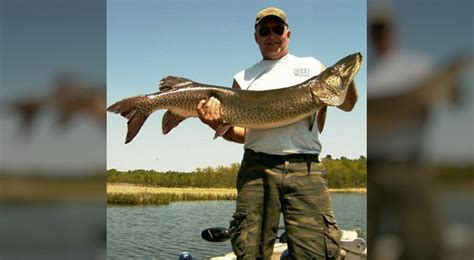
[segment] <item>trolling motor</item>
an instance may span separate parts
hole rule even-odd
[[[212,227],[214,228],[209,228],[202,231],[201,236],[204,240],[211,242],[223,242],[229,239],[230,237],[228,228],[220,227]],[[286,243],[287,241],[287,236],[285,231],[279,238],[278,238],[281,243]],[[279,227],[280,230],[285,228],[283,227]]]
[[[214,228],[209,228],[202,231],[201,236],[204,240],[211,242],[223,242],[229,239],[229,231],[227,228],[219,227],[212,227]]]

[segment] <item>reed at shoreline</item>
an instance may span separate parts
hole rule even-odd
[[[145,186],[120,183],[121,184],[111,183],[107,183],[107,204],[114,204],[136,205],[151,204],[169,204],[170,202],[181,201],[215,200],[236,200],[236,193],[235,189],[217,188],[169,188]]]
[[[236,189],[222,188],[173,188],[155,187],[138,185],[123,183],[107,183],[107,203],[110,204],[135,205],[143,205],[156,204],[154,205],[167,204],[177,201],[219,200],[235,200],[237,196]],[[353,193],[366,193],[366,188],[346,188],[344,189],[330,189],[330,192]]]
[[[28,203],[39,202],[44,203],[82,201],[95,201],[99,202],[103,200],[105,189],[104,183],[106,179],[101,176],[80,177],[62,176],[28,176],[2,175],[0,172],[0,202],[7,203]]]

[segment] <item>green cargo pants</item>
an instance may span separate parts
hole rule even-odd
[[[330,195],[327,188],[327,174],[323,164],[318,162],[317,157],[300,155],[279,156],[257,153],[247,149],[244,155],[237,179],[237,188],[238,192],[236,210],[230,225],[230,233],[233,250],[239,259],[270,259],[277,234],[280,214],[283,213],[285,226],[288,237],[288,247],[290,259],[338,259],[340,251],[340,241],[341,233],[336,224],[331,205]]]

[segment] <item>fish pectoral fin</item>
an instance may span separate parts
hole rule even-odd
[[[325,105],[332,106],[336,106],[342,110],[347,111],[351,111],[355,104],[358,96],[354,81],[352,80],[349,84],[342,86],[334,87],[323,82],[320,86],[316,91],[315,94],[321,102],[322,101]]]
[[[180,77],[168,76],[160,80],[159,86],[159,90],[162,91],[166,91],[178,88],[191,86],[194,82],[191,80],[184,78]]]
[[[353,82],[352,80],[348,87],[343,103],[337,107],[340,109],[347,112],[351,111],[354,107],[358,99],[358,95],[354,80]]]
[[[341,105],[344,101],[345,96],[347,91],[347,88],[342,90],[336,89],[324,83],[322,83],[320,87],[318,87],[317,91],[316,89],[315,96],[326,105],[333,106],[337,106]]]
[[[164,115],[162,119],[162,133],[165,135],[178,125],[184,120],[187,118],[174,114],[169,110],[167,110]]]
[[[217,139],[216,138],[224,135],[232,126],[233,125],[227,124],[221,124],[221,125],[217,127],[215,134],[213,139]]]
[[[318,111],[317,116],[317,125],[319,132],[319,133],[323,133],[322,132],[325,124],[327,111],[327,106],[324,106]]]

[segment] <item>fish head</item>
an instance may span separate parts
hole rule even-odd
[[[332,67],[328,68],[329,72],[322,75],[324,81],[330,85],[335,85],[342,84],[342,86],[349,85],[359,70],[362,63],[362,56],[359,52],[347,56],[343,58],[337,62]]]
[[[318,100],[322,101],[326,104],[336,106],[340,105],[344,100],[345,95],[350,84],[361,67],[362,61],[362,55],[359,53],[355,53],[347,56],[336,63],[333,66],[329,67],[318,75],[318,84],[313,84],[312,92],[314,96],[318,97]]]
[[[359,53],[356,53],[349,55],[342,59],[332,66],[332,70],[334,71],[334,74],[338,76],[343,86],[347,85],[352,81],[359,70],[361,66],[362,62],[362,55]]]

